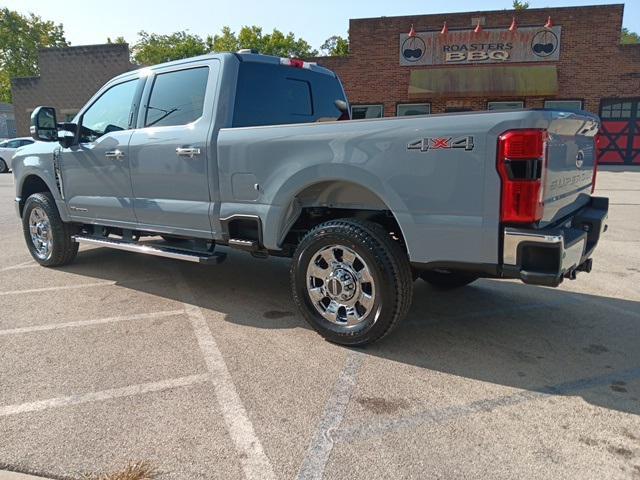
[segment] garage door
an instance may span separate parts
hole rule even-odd
[[[600,115],[602,122],[602,137],[599,145],[600,151],[599,163],[616,164],[640,164],[640,98],[632,99],[602,99]]]

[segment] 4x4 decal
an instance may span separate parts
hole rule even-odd
[[[440,137],[432,138],[428,137],[417,140],[408,144],[407,149],[410,150],[418,150],[422,152],[426,152],[430,150],[449,149],[456,149],[461,148],[468,152],[474,149],[474,140],[473,136],[462,136],[460,137]]]

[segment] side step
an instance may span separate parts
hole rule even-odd
[[[219,264],[226,258],[226,254],[221,252],[209,253],[188,251],[170,247],[164,247],[153,245],[148,245],[141,243],[135,243],[112,239],[91,237],[91,236],[76,235],[72,237],[74,241],[98,246],[120,250],[175,259],[197,263],[210,264]]]
[[[250,252],[254,252],[258,250],[259,246],[258,242],[254,240],[234,239],[233,238],[228,240],[228,246],[234,248]]]

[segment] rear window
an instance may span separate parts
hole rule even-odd
[[[233,127],[240,127],[298,123],[306,123],[327,120],[337,120],[342,114],[335,104],[335,100],[346,100],[338,79],[332,76],[308,70],[257,62],[242,62],[240,66],[234,112]]]

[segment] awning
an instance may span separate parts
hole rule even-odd
[[[557,69],[555,65],[543,66],[512,66],[431,68],[411,71],[409,90],[409,96],[413,97],[454,96],[490,96],[494,97],[533,96],[549,96],[557,94],[558,88]]]

